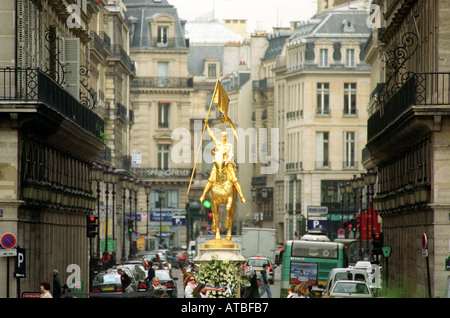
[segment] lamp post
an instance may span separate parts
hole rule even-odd
[[[108,211],[109,189],[109,184],[111,181],[111,174],[107,172],[106,170],[104,174],[105,188],[105,244],[104,255],[104,259],[105,263],[107,261],[108,251],[108,228],[109,228],[108,224],[109,220]]]
[[[374,189],[374,185],[376,180],[377,174],[373,169],[370,169],[365,175],[365,182],[368,187],[368,209],[367,214],[368,212],[367,219],[367,233],[366,238],[367,250],[369,250],[369,222],[368,218],[369,216],[369,212],[370,210],[371,224],[371,234],[373,231],[373,201],[372,203]]]
[[[121,260],[124,261],[126,260],[125,238],[126,234],[126,220],[125,216],[126,212],[126,190],[128,187],[128,178],[124,176],[121,180],[122,194],[123,203],[122,208],[123,225],[122,228],[123,232],[122,237],[122,253]]]
[[[160,214],[159,219],[160,223],[159,232],[159,244],[162,245],[162,201],[163,201],[165,197],[165,193],[164,189],[161,188],[158,192],[158,197],[160,208]]]
[[[100,186],[100,182],[103,178],[103,167],[100,165],[95,165],[93,168],[93,176],[97,183],[97,226],[99,234],[97,235],[96,250],[96,255],[99,261],[100,257],[100,220],[100,191],[101,193]]]
[[[149,195],[151,191],[151,186],[149,182],[146,182],[144,186],[145,190],[146,197],[147,213],[147,218],[146,225],[147,229],[146,234],[148,238],[149,236],[149,216],[150,218],[149,211]]]
[[[130,177],[129,182],[129,209],[130,207],[129,214],[129,215],[131,221],[132,211],[132,192],[134,183],[134,179]],[[133,254],[132,233],[135,229],[133,226],[133,231],[130,231],[129,234],[129,254],[128,258],[132,260]]]

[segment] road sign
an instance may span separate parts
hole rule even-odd
[[[10,233],[4,233],[1,238],[0,241],[1,246],[6,249],[11,249],[15,247],[16,243],[16,238],[14,234]]]
[[[427,249],[427,236],[424,232],[422,235],[422,247],[423,249]]]
[[[15,270],[14,274],[16,278],[26,278],[26,256],[25,258],[26,253],[25,249],[21,248],[17,248],[17,256],[15,262]]]
[[[328,212],[328,207],[326,206],[308,206],[307,208],[307,212],[308,216],[313,215],[318,215],[327,214]]]

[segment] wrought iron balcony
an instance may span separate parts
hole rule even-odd
[[[136,77],[131,84],[131,88],[193,88],[193,78],[189,77]]]
[[[68,92],[55,82],[41,70],[28,68],[14,68],[4,67],[0,69],[0,102],[17,103],[29,102],[36,103],[41,103],[61,114],[68,120],[73,122],[99,139],[103,139],[104,129],[104,121],[94,112],[79,102]]]
[[[414,106],[450,106],[450,73],[408,73],[409,77],[402,85],[396,85],[394,93],[385,87],[377,87],[377,93],[372,95],[377,105],[377,111],[368,119],[368,140],[370,140],[380,133],[389,126],[395,123],[399,118],[403,114]]]

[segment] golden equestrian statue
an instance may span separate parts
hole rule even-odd
[[[246,201],[236,176],[236,165],[234,162],[233,147],[231,143],[227,142],[227,132],[221,132],[221,140],[219,141],[211,130],[208,123],[209,111],[205,121],[204,133],[206,127],[211,138],[215,145],[215,147],[212,153],[214,157],[214,164],[200,200],[202,203],[209,191],[209,199],[211,203],[212,219],[213,219],[212,228],[216,238],[204,244],[203,248],[236,248],[237,246],[232,243],[231,236],[236,206],[237,194],[244,204]],[[227,115],[229,99],[219,81],[217,81],[212,100],[210,101],[216,103],[216,108],[223,113],[221,122],[225,123],[229,123],[232,128],[235,135],[237,136],[234,125],[231,120]],[[223,226],[228,230],[225,240],[221,240],[220,225],[220,217],[219,208],[220,204],[226,204],[226,208],[227,216]]]

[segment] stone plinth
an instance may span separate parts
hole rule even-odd
[[[231,261],[240,262],[245,263],[246,259],[242,256],[240,248],[200,248],[198,254],[194,260],[195,263],[199,263],[216,259],[216,260]]]

